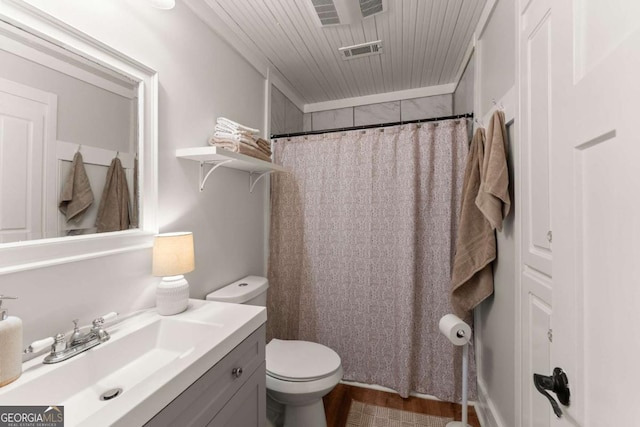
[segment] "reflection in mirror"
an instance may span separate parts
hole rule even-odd
[[[158,73],[151,68],[57,19],[25,0],[0,0],[0,46],[5,97],[19,108],[3,113],[0,162],[0,275],[129,252],[150,249],[157,230],[157,185]],[[86,177],[95,201],[83,210],[83,204],[62,206],[65,213],[84,210],[84,217],[68,223],[59,207],[66,180],[77,152],[82,155]],[[121,231],[93,233],[100,210],[105,214],[104,229]],[[117,199],[109,209],[99,207],[104,194]],[[109,175],[109,166],[115,157],[124,168]],[[106,191],[108,178],[121,191]],[[11,68],[4,64],[9,54],[14,56]],[[136,228],[126,227],[125,214],[129,220]],[[4,144],[13,138],[23,143]],[[58,78],[44,76],[55,71]],[[95,174],[105,181],[96,182]],[[125,181],[128,195],[124,198]],[[138,167],[135,173],[136,155]]]
[[[138,81],[21,30],[5,22],[0,22],[0,138],[2,145],[0,160],[0,243],[6,243],[130,229],[138,226],[137,158],[138,154]]]

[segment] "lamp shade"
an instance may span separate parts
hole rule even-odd
[[[167,233],[156,235],[154,240],[152,274],[155,276],[172,276],[181,275],[193,271],[195,267],[194,256],[193,232],[177,232],[175,233]]]

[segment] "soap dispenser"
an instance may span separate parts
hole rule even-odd
[[[14,297],[0,295],[0,387],[4,386],[16,380],[22,374],[22,349],[23,345],[22,324],[22,320],[14,316],[8,316],[8,311],[1,306],[4,299],[17,299]]]

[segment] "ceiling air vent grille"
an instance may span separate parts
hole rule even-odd
[[[316,13],[322,25],[335,25],[340,24],[340,19],[335,5],[332,0],[311,0]]]
[[[383,0],[359,0],[359,4],[361,13],[364,18],[371,16],[384,11],[384,7]]]
[[[371,42],[345,47],[338,48],[342,56],[343,60],[358,58],[366,56],[374,55],[382,53],[382,43],[379,39],[378,41]]]

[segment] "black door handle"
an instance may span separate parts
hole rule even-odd
[[[570,406],[570,391],[567,376],[561,368],[556,367],[553,372],[553,376],[546,376],[538,374],[533,374],[533,379],[536,389],[548,399],[556,416],[559,418],[562,416],[562,411],[557,402],[546,390],[550,390],[556,394],[561,404],[565,406]]]

